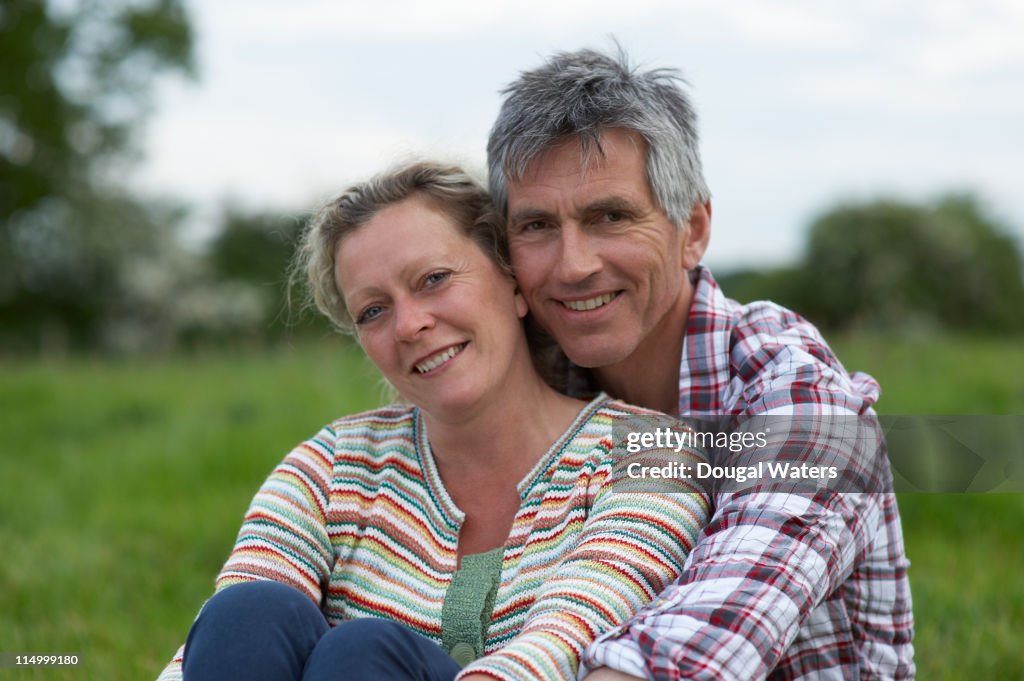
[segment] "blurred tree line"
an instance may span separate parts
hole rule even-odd
[[[283,268],[299,230],[298,221],[225,209],[221,229],[206,255],[183,249],[180,232],[188,208],[165,197],[135,196],[122,182],[138,159],[136,139],[150,112],[154,85],[162,75],[195,76],[193,28],[181,0],[1,0],[0,5],[0,255],[0,348],[10,351],[62,351],[98,348],[117,351],[165,349],[187,343],[246,336],[259,340],[283,331],[281,313]]]
[[[130,271],[141,261],[159,259],[176,246],[174,230],[182,211],[168,202],[147,201],[130,195],[118,180],[129,168],[134,149],[134,135],[148,112],[153,76],[166,71],[193,74],[192,30],[179,0],[160,0],[148,4],[94,0],[60,3],[59,9],[40,0],[4,0],[0,7],[0,188],[0,313],[4,345],[26,348],[96,345],[107,322],[128,312]]]
[[[224,208],[216,234],[202,253],[183,247],[180,231],[189,209],[169,198],[136,196],[122,182],[138,159],[136,139],[150,112],[154,85],[162,75],[195,76],[193,28],[181,0],[0,0],[0,303],[0,352],[60,352],[79,349],[138,352],[218,342],[263,344],[304,332],[323,333],[327,325],[286,305],[285,272],[304,222],[303,217]],[[806,250],[796,266],[770,271],[745,271],[719,277],[727,294],[740,300],[775,299],[825,326],[887,329],[919,327],[1016,333],[1024,329],[1024,289],[1019,245],[968,195],[957,195],[925,205],[888,199],[841,205],[822,214],[810,227]]]
[[[941,330],[992,333],[1018,333],[1024,330],[1024,266],[1019,245],[1009,231],[988,215],[975,196],[965,193],[947,195],[927,204],[888,199],[843,204],[828,210],[811,222],[802,258],[793,266],[771,270],[746,270],[718,278],[728,296],[744,301],[771,299],[795,310],[825,328],[892,332]]]

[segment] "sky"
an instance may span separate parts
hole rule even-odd
[[[198,80],[160,82],[154,113],[143,138],[144,159],[131,180],[142,191],[182,199],[196,206],[188,233],[197,242],[210,233],[224,204],[294,213],[311,210],[347,185],[409,157],[439,157],[484,172],[486,137],[500,105],[500,90],[523,70],[537,67],[550,53],[587,47],[610,48],[613,35],[638,65],[680,69],[697,108],[705,174],[713,195],[712,241],[704,262],[717,269],[781,265],[799,258],[807,227],[816,215],[840,202],[885,197],[924,201],[950,191],[971,191],[1024,243],[1024,25],[1024,3],[1013,0],[879,2],[735,0],[727,3],[684,0],[633,0],[613,3],[590,0],[410,1],[388,0],[186,0],[197,32]]]

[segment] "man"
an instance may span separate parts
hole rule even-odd
[[[575,366],[587,368],[600,387],[630,402],[689,417],[754,416],[780,414],[820,416],[868,415],[878,395],[878,385],[865,374],[848,375],[815,328],[798,315],[768,302],[743,306],[725,297],[700,261],[709,242],[711,206],[698,151],[695,113],[673,70],[633,71],[625,59],[585,50],[557,55],[511,84],[488,143],[491,190],[508,217],[508,239],[513,267],[534,319],[556,339]],[[814,494],[716,492],[714,516],[688,558],[683,577],[625,625],[605,635],[588,649],[581,672],[588,679],[912,679],[912,610],[898,510],[888,477],[882,493],[848,494],[827,490]]]

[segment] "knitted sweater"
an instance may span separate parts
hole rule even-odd
[[[248,510],[234,548],[216,582],[216,590],[251,580],[274,580],[297,587],[319,605],[331,626],[351,618],[371,616],[398,621],[440,644],[442,605],[457,564],[458,535],[464,516],[445,491],[428,444],[424,422],[417,407],[394,405],[337,420],[291,452],[262,486]],[[499,679],[574,679],[582,650],[598,635],[632,615],[679,575],[685,558],[708,515],[708,495],[613,491],[613,424],[648,411],[600,396],[594,399],[517,487],[523,500],[504,548],[501,576],[484,644],[484,655],[462,672],[485,672]],[[182,646],[158,681],[181,679]]]

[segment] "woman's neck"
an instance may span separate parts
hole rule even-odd
[[[424,412],[428,435],[436,463],[446,486],[462,484],[517,484],[530,471],[537,461],[565,431],[580,412],[585,403],[558,393],[545,383],[530,367],[497,395],[472,413],[456,421],[440,419]]]
[[[528,355],[524,353],[525,363],[520,359],[495,391],[469,409],[453,415],[423,413],[434,462],[445,489],[453,502],[465,515],[459,535],[458,556],[480,552],[504,545],[521,505],[519,485],[576,418],[584,404],[557,392],[547,385],[534,370]]]

